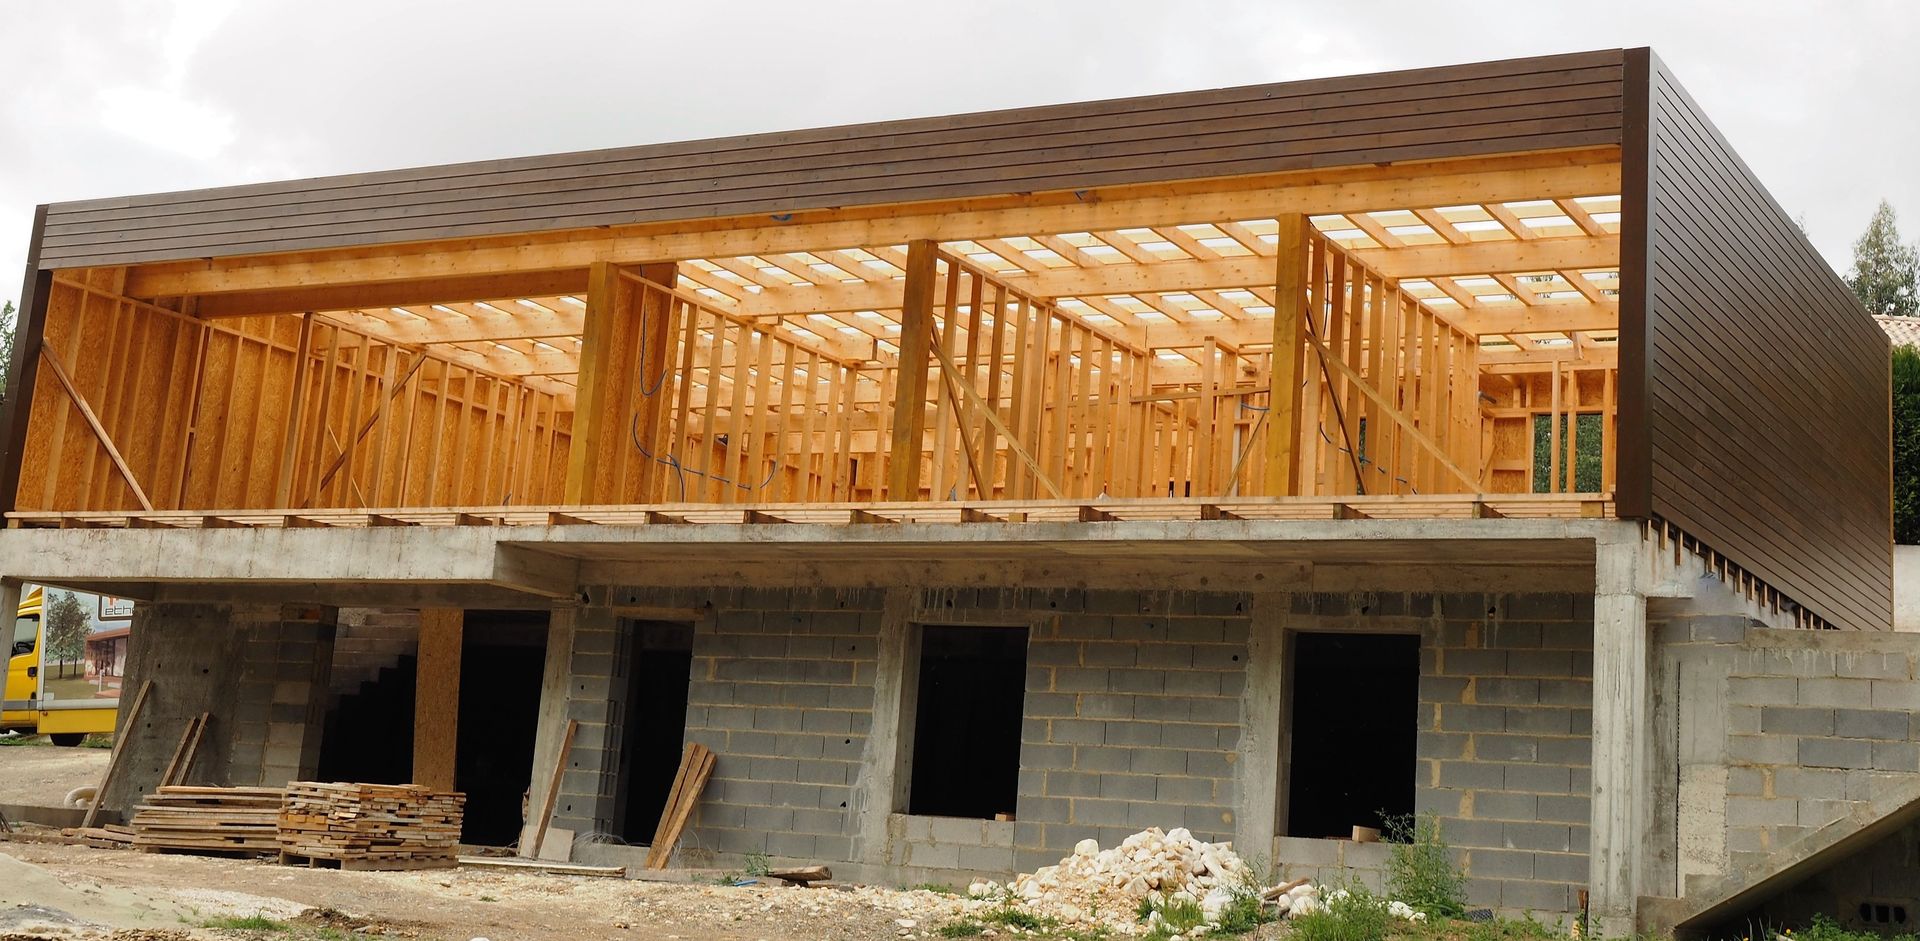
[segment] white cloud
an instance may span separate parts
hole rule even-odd
[[[1882,195],[1904,211],[1909,237],[1920,236],[1920,127],[1910,118],[1920,87],[1911,52],[1920,46],[1920,7],[1902,0],[1860,0],[1842,14],[1794,0],[1634,0],[1602,5],[1510,0],[1455,4],[1394,0],[1347,4],[1114,0],[1095,5],[1034,0],[967,0],[924,8],[877,0],[805,4],[781,0],[737,0],[729,5],[517,0],[331,0],[95,0],[82,4],[0,2],[0,35],[19,37],[0,76],[0,299],[14,295],[34,203],[1293,79],[1620,46],[1654,45],[1788,211],[1804,215],[1818,247],[1838,264]]]

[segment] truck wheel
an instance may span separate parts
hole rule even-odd
[[[85,733],[79,732],[69,733],[51,733],[49,737],[54,745],[62,747],[75,747],[81,745],[85,738]]]

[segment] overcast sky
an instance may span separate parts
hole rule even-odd
[[[875,2],[597,2],[504,0],[248,0],[0,0],[0,35],[8,38],[0,65],[0,299],[16,297],[35,203],[1325,76],[1621,46],[1653,45],[1789,212],[1803,217],[1815,243],[1838,268],[1880,197],[1904,213],[1908,240],[1920,234],[1920,4],[1910,0],[1661,2],[1210,2],[1175,0]]]

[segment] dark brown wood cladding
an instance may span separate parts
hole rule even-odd
[[[1173,181],[1306,169],[1621,143],[1621,49],[1246,87],[153,195],[55,204],[48,215],[41,258],[51,268],[275,252],[577,228]]]
[[[1888,339],[1656,57],[1646,50],[1630,50],[1623,196],[1627,199],[1623,251],[1620,507],[1623,515],[1660,516],[1683,529],[1839,627],[1890,630],[1892,593]]]

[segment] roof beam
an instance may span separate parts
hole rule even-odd
[[[384,308],[583,293],[586,289],[587,272],[585,268],[548,271],[466,275],[453,277],[220,294],[202,298],[195,309],[199,317],[214,318],[336,310],[371,307]]]
[[[1589,268],[1618,264],[1618,237],[1601,239],[1578,237],[1521,241],[1515,240],[1349,251],[1351,255],[1388,278],[1420,278],[1505,272]],[[1003,276],[1008,285],[1041,297],[1077,297],[1125,294],[1142,295],[1271,285],[1274,276],[1272,259],[1258,255],[1206,260],[1172,261],[1149,264],[1115,264],[1094,268],[1057,268],[1026,275]],[[769,288],[729,309],[739,315],[759,317],[818,312],[898,308],[901,299],[899,281],[852,284],[828,284],[802,288]]]
[[[1176,186],[1122,190],[1117,194],[1058,192],[958,202],[948,206],[898,206],[803,215],[808,221],[777,222],[760,216],[717,222],[699,220],[384,247],[159,263],[130,268],[125,292],[134,297],[199,295],[516,272],[584,269],[597,260],[626,264],[858,246],[893,245],[924,238],[945,241],[1269,217],[1290,211],[1318,214],[1463,203],[1587,196],[1619,192],[1620,172],[1617,156],[1582,151],[1492,157],[1436,163],[1316,170],[1204,184],[1206,190]]]

